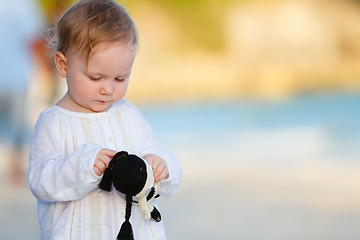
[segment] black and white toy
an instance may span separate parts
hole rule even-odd
[[[126,195],[126,201],[125,220],[120,229],[117,239],[120,240],[132,240],[134,239],[132,227],[129,221],[131,214],[132,203],[138,203],[142,216],[145,220],[152,219],[157,222],[161,221],[161,217],[160,212],[149,202],[159,196],[158,193],[160,188],[160,184],[154,181],[153,170],[149,163],[135,155],[129,154],[124,151],[115,154],[104,173],[102,180],[99,184],[99,188],[105,191],[110,192],[112,189],[112,185],[114,185],[115,189],[125,195]]]

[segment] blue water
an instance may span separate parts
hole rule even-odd
[[[171,133],[212,134],[231,133],[251,128],[269,129],[284,128],[309,127],[322,128],[327,130],[337,136],[346,138],[359,137],[360,131],[360,94],[309,94],[295,97],[289,100],[277,101],[253,100],[213,101],[190,103],[161,103],[150,106],[142,106],[142,111],[153,127],[155,132],[162,134]]]
[[[357,149],[360,143],[360,94],[336,93],[326,94],[304,94],[289,99],[278,101],[240,99],[225,101],[214,101],[175,103],[162,103],[146,106],[140,106],[140,109],[153,127],[155,138],[159,139],[161,143],[172,145],[181,144],[186,147],[196,144],[215,141],[221,145],[231,141],[232,148],[249,148],[249,143],[236,146],[233,141],[245,142],[246,139],[239,140],[239,136],[250,131],[256,132],[249,136],[254,136],[253,145],[259,142],[260,149],[266,145],[267,149],[271,148],[271,141],[282,141],[273,147],[281,145],[289,149],[296,148],[295,144],[304,145],[303,149],[311,149],[310,141],[326,147],[327,154],[350,154],[355,155],[360,153]],[[263,135],[267,136],[274,132],[290,132],[286,137],[290,139],[281,140],[281,137],[264,139]],[[304,130],[311,132],[301,143],[301,133]],[[291,136],[291,131],[299,135],[300,136]],[[320,140],[313,140],[316,136]],[[315,152],[314,148],[308,152]],[[292,138],[297,141],[291,142]],[[210,144],[209,148],[215,146]],[[255,149],[254,145],[250,147]]]

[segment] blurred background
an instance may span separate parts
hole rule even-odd
[[[122,0],[139,29],[140,45],[126,98],[137,106],[153,126],[155,137],[162,146],[174,152],[183,163],[183,179],[179,192],[170,199],[160,199],[161,210],[169,239],[223,239],[280,240],[284,239],[331,240],[360,240],[360,1],[352,0],[135,0]],[[69,0],[0,0],[0,108],[1,112],[0,145],[0,239],[40,239],[36,213],[36,201],[27,186],[28,147],[33,126],[40,112],[55,103],[66,91],[65,81],[56,75],[44,37],[64,10],[75,1]]]

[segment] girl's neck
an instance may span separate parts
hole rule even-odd
[[[88,113],[95,113],[92,110],[82,106],[77,103],[76,102],[71,96],[68,92],[56,103],[56,106],[58,106],[62,108],[73,112]]]

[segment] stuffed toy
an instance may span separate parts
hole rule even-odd
[[[161,221],[161,216],[159,211],[152,205],[148,202],[159,196],[158,194],[160,187],[160,183],[154,181],[153,170],[149,163],[135,155],[129,154],[124,151],[115,154],[104,173],[102,180],[99,184],[99,188],[105,191],[110,192],[112,189],[112,184],[116,190],[120,192],[126,196],[125,220],[120,229],[117,239],[120,240],[134,240],[132,227],[129,221],[131,214],[132,203],[138,204],[143,218],[147,220],[151,218],[157,222]]]

